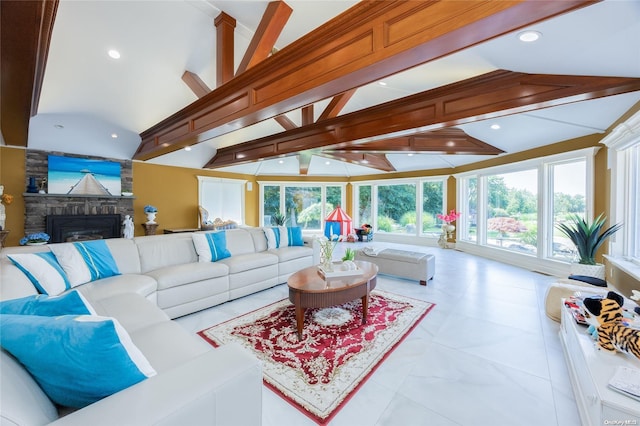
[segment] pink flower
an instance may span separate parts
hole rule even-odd
[[[456,211],[455,209],[454,209],[449,212],[449,214],[443,215],[441,214],[437,214],[436,217],[441,220],[447,224],[449,224],[454,221],[458,219],[461,215],[461,213]]]

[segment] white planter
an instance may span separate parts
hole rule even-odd
[[[605,268],[604,264],[588,265],[576,263],[572,263],[571,266],[571,271],[570,269],[572,275],[580,275],[594,277],[605,280]]]
[[[150,213],[145,213],[147,217],[147,224],[154,224],[156,223],[155,220],[157,212],[148,212]]]

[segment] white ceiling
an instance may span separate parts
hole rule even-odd
[[[237,20],[235,35],[235,61],[238,66],[267,5],[268,1],[166,1],[79,1],[61,0],[58,8],[38,111],[30,123],[28,148],[130,160],[141,141],[138,134],[197,99],[181,78],[185,70],[196,73],[210,87],[215,87],[215,27],[212,21],[222,10]],[[358,89],[341,113],[347,113],[498,69],[533,73],[640,77],[640,0],[608,0],[533,26],[543,36],[537,43],[524,44],[511,34],[385,79],[386,86],[375,83]],[[516,152],[606,130],[616,119],[640,100],[640,92],[625,94],[459,126],[468,134],[508,153]],[[189,152],[181,150],[153,159],[150,163],[200,168],[211,159],[216,149],[284,131],[273,119],[200,143]],[[355,1],[330,0],[326,1],[288,0],[293,13],[275,46],[282,48],[353,5]],[[388,158],[398,171],[453,167],[485,160],[490,156],[414,154],[388,154]],[[224,168],[219,170],[261,175],[298,175],[299,167],[296,156]],[[370,168],[313,156],[308,175],[350,176],[380,173]],[[121,59],[115,60],[106,55],[113,48],[120,50]],[[300,125],[300,111],[291,111],[287,116]],[[316,116],[321,113],[328,99],[314,106]],[[501,130],[490,130],[489,124],[500,123]]]

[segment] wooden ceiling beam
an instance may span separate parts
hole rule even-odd
[[[218,149],[215,157],[204,166],[213,168],[294,153],[301,150],[331,146],[336,150],[357,143],[373,142],[377,140],[419,134],[432,130],[524,112],[640,90],[640,78],[553,75],[528,74],[500,70],[340,116],[303,127],[232,146]]]
[[[285,114],[274,117],[274,120],[279,124],[286,130],[292,130],[298,128],[298,126],[290,119],[285,115],[283,115]]]
[[[338,149],[322,150],[326,153],[364,152],[385,153],[423,153],[427,152],[435,154],[456,154],[479,155],[495,155],[503,153],[504,151],[466,134],[462,129],[454,128],[445,128],[418,134],[379,140],[372,142],[357,144],[347,144]]]
[[[280,34],[292,13],[292,9],[283,1],[271,1],[268,5],[241,62],[235,75],[240,74],[267,58],[272,52],[276,42]]]
[[[255,65],[205,96],[141,133],[141,142],[133,159],[146,160],[180,149],[184,141],[201,142],[324,99],[461,50],[539,21],[592,4],[599,0],[540,1],[536,0],[492,1],[387,1],[363,0],[325,24],[281,50],[275,55]]]
[[[182,79],[198,98],[201,98],[208,94],[211,90],[201,78],[196,74],[189,71],[185,71],[182,76]]]
[[[25,1],[1,0],[0,8],[0,120],[3,137],[7,145],[27,146],[29,121],[37,112],[53,28],[59,0],[43,0]]]
[[[334,96],[327,106],[323,111],[319,117],[317,121],[321,121],[338,116],[344,107],[355,93],[357,89],[355,88]]]
[[[236,20],[225,12],[221,12],[214,20],[214,24],[216,28],[216,84],[219,87],[234,78],[234,48],[235,44],[234,37],[234,33],[236,25]]]
[[[387,172],[391,172],[396,171],[395,167],[390,163],[385,154],[371,153],[358,153],[350,152],[346,153],[334,152],[329,152],[323,151],[321,155],[325,157],[340,161],[351,163]]]

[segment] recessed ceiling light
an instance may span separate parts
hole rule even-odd
[[[526,43],[537,41],[542,35],[540,32],[536,31],[528,30],[530,31],[525,31],[518,34],[518,39],[523,42],[528,42]]]
[[[59,124],[55,124],[53,127],[57,129],[63,129],[64,127],[63,125]]]
[[[411,156],[415,155],[412,153],[408,153],[407,156],[411,157]]]
[[[500,129],[502,127],[498,124],[492,124],[490,127],[491,129],[496,130]]]
[[[117,133],[113,133],[112,132],[111,137],[115,139],[118,138],[118,134]]]
[[[448,141],[446,144],[446,146],[451,147],[455,146],[455,142],[453,141]]]
[[[185,146],[184,149],[186,151],[191,151],[191,147],[189,146]]]
[[[279,160],[278,162],[279,164],[283,164],[285,162],[283,160]]]
[[[378,84],[382,86],[386,86],[387,84],[387,83],[383,81],[379,81]]]
[[[363,164],[368,164],[369,163],[368,160],[365,159],[360,162]]]
[[[119,51],[118,51],[114,49],[110,49],[108,52],[108,54],[111,58],[115,59],[119,59],[121,55],[120,55]]]
[[[329,165],[332,163],[330,161],[326,161],[325,164],[325,165]]]

